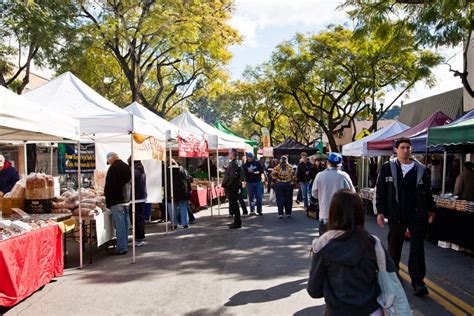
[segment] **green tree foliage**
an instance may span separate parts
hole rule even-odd
[[[6,0],[1,4],[0,35],[1,40],[0,45],[0,85],[11,88],[20,94],[29,82],[32,63],[38,66],[44,66],[53,61],[59,51],[72,37],[76,28],[78,7],[75,1],[69,0]]]
[[[387,26],[408,29],[413,33],[417,44],[432,46],[455,46],[464,43],[464,61],[462,70],[449,69],[455,76],[459,76],[469,95],[474,98],[474,91],[468,80],[467,63],[468,65],[467,54],[471,41],[471,35],[474,28],[474,2],[467,0],[441,0],[433,1],[429,0],[417,1],[391,0],[382,1],[360,0],[346,0],[341,8],[348,9],[349,16],[356,20],[356,32],[361,33],[372,32],[376,30],[383,32],[387,30]]]
[[[231,55],[227,47],[240,41],[238,33],[227,24],[233,9],[233,0],[211,1],[154,0],[106,0],[108,1],[86,2],[82,4],[83,25],[81,35],[81,44],[87,43],[93,47],[105,49],[117,61],[122,73],[115,76],[125,76],[130,94],[130,102],[137,101],[161,116],[165,116],[179,103],[188,99],[202,87],[225,76],[221,67],[230,60]]]

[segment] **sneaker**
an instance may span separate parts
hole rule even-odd
[[[263,213],[257,213],[257,216],[263,216]]]
[[[246,217],[250,214],[246,213],[243,213],[242,216],[244,217]]]
[[[144,245],[144,241],[142,239],[140,242],[139,240],[136,244],[136,247],[140,247]]]
[[[185,229],[190,227],[187,225],[183,225],[184,230]]]
[[[229,229],[238,229],[242,227],[243,226],[234,223],[232,224],[230,224],[228,225]]]
[[[287,218],[291,218],[291,214],[287,214],[286,217]]]
[[[425,296],[429,294],[429,292],[426,286],[414,286],[414,295],[420,297]]]
[[[250,211],[250,216],[256,216],[256,214],[253,210],[251,213]]]
[[[280,219],[283,219],[283,215],[278,215],[279,220]]]

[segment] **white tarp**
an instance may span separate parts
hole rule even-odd
[[[208,124],[189,112],[185,112],[181,115],[170,121],[180,128],[197,136],[204,135],[208,140],[208,145],[210,149],[217,149],[215,148],[223,149],[236,148],[245,150],[247,146],[244,139],[239,137],[227,134]]]
[[[53,111],[46,109],[35,103],[30,101],[23,96],[18,95],[4,87],[0,86],[0,141],[61,141],[65,139],[78,141],[80,137],[79,130],[79,121],[70,117],[61,115]]]
[[[396,121],[391,124],[359,140],[350,143],[343,146],[342,151],[343,156],[352,156],[356,157],[367,156],[378,156],[391,155],[393,151],[389,150],[368,150],[367,145],[368,142],[386,138],[398,134],[410,127],[406,125],[397,121]]]
[[[133,102],[133,103],[126,107],[124,110],[144,120],[160,131],[164,134],[166,134],[166,131],[170,131],[170,136],[175,139],[179,134],[181,130],[179,127],[154,113],[137,102]]]

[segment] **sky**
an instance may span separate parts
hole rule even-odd
[[[242,43],[231,47],[233,58],[228,68],[231,74],[232,80],[241,79],[246,66],[256,66],[268,60],[274,48],[284,41],[289,40],[298,32],[306,34],[312,34],[324,30],[328,24],[345,24],[349,29],[353,25],[344,12],[336,9],[340,2],[335,0],[236,0],[236,11],[230,23],[243,37]],[[447,65],[441,65],[432,70],[438,82],[431,90],[422,83],[418,83],[413,91],[402,97],[403,102],[407,103],[454,89],[462,86],[459,78],[454,78]],[[456,55],[449,61],[454,69],[462,69],[462,47],[448,49],[444,48],[437,51],[447,58]],[[385,95],[386,102],[392,101],[397,93],[393,91]]]

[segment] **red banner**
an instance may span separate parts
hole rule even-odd
[[[206,158],[209,156],[208,143],[206,139],[197,139],[194,135],[190,135],[185,137],[181,136],[178,136],[178,156],[188,158]]]

